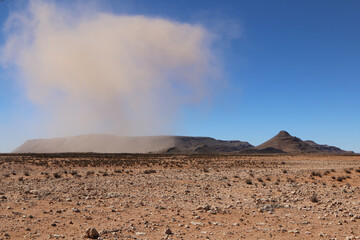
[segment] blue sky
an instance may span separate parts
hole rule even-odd
[[[252,145],[258,145],[267,140],[281,130],[286,130],[291,134],[306,140],[310,139],[319,143],[333,145],[349,150],[360,152],[360,67],[360,1],[304,0],[283,1],[279,0],[228,1],[165,1],[122,1],[103,1],[102,9],[118,14],[156,16],[182,22],[201,24],[220,36],[215,47],[220,54],[223,67],[223,80],[227,84],[205,102],[199,105],[183,107],[181,117],[174,131],[170,134],[214,137],[220,139],[236,139],[249,141]],[[38,111],[26,98],[22,89],[7,72],[0,68],[0,152],[8,152],[28,139],[42,136],[35,136],[32,127],[36,122]],[[0,25],[4,24],[10,11],[21,7],[26,1],[6,0],[0,3]],[[1,32],[0,43],[4,44],[5,36]],[[61,1],[64,6],[72,1]]]

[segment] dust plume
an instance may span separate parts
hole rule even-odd
[[[94,133],[109,133],[125,136],[163,134],[170,131],[181,107],[185,104],[191,104],[204,98],[209,92],[219,72],[212,50],[212,34],[200,25],[179,22],[157,17],[120,15],[94,10],[80,10],[71,6],[65,7],[50,1],[31,1],[24,11],[12,12],[5,27],[6,41],[1,51],[3,64],[15,69],[20,83],[24,88],[29,100],[45,113],[46,123],[43,127],[48,131],[47,136],[52,137]]]

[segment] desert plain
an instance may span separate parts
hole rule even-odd
[[[71,153],[67,154],[0,154],[0,239],[87,239],[86,232],[89,228],[95,228],[99,234],[98,239],[277,239],[360,239],[360,156],[355,154],[332,155],[328,154],[256,154],[250,155],[200,154],[118,154]]]

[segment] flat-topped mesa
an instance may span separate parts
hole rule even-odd
[[[83,135],[72,137],[45,139],[37,139],[28,141],[13,151],[15,153],[50,153],[73,152],[87,152],[110,153],[146,153],[154,151],[161,151],[174,146],[174,137],[170,136],[159,136],[137,137],[125,137],[103,134],[90,134],[86,135]]]
[[[236,140],[218,140],[213,138],[205,137],[195,137],[179,136],[175,136],[175,146],[172,148],[170,148],[165,152],[170,153],[199,153],[203,154],[212,153],[237,153],[245,149],[252,148],[253,146],[247,142]]]

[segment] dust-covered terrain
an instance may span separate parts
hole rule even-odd
[[[84,239],[88,229],[92,227],[96,229],[89,232],[88,237],[103,239],[356,239],[360,237],[360,155],[319,155],[313,154],[297,155],[279,154],[257,155],[189,155],[151,154],[72,154],[0,154],[0,239]]]

